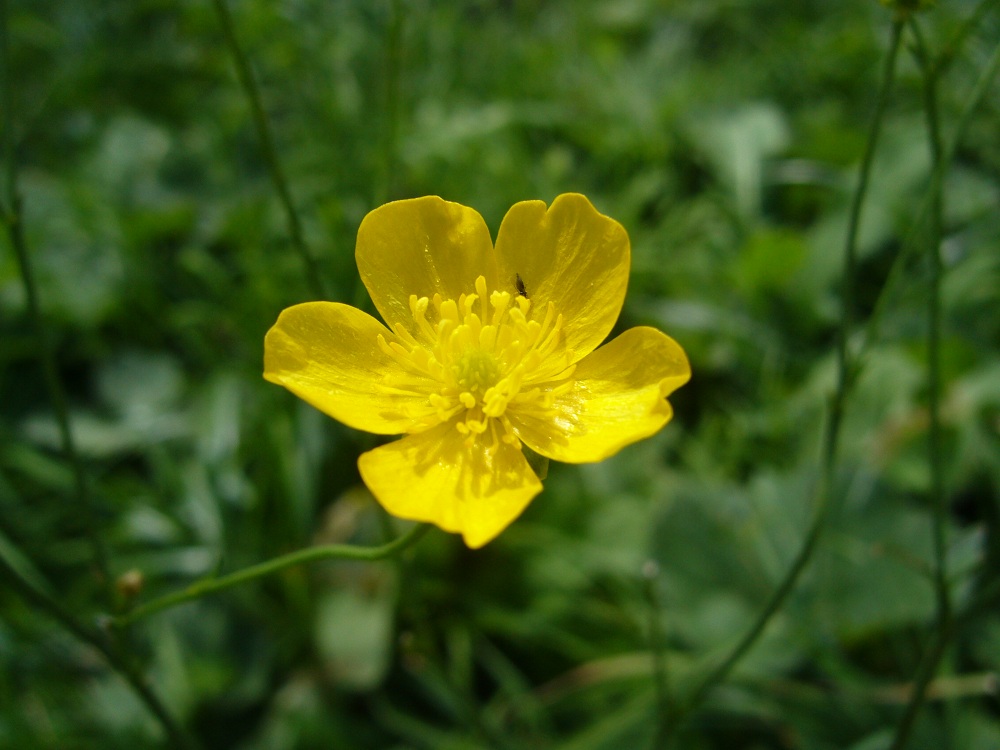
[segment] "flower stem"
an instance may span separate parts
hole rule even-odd
[[[911,695],[893,741],[892,750],[901,750],[905,747],[917,716],[925,701],[927,688],[947,645],[952,626],[952,612],[946,566],[946,539],[947,505],[945,496],[940,414],[941,366],[940,338],[941,332],[940,287],[943,272],[940,251],[943,210],[943,179],[932,181],[926,248],[930,273],[928,296],[927,363],[928,410],[929,414],[928,455],[930,470],[934,561],[933,576],[937,607],[937,629],[920,665]],[[937,104],[938,66],[931,58],[919,26],[914,19],[910,25],[916,45],[915,55],[923,73],[923,94],[929,141],[935,170],[939,167],[944,155]]]
[[[837,341],[837,381],[835,390],[830,399],[821,450],[821,465],[812,521],[804,541],[792,564],[756,620],[723,660],[692,690],[678,712],[678,716],[686,716],[699,706],[711,689],[721,682],[757,641],[774,615],[779,611],[810,561],[822,535],[830,509],[840,430],[847,394],[857,372],[848,348],[850,331],[854,316],[855,278],[857,258],[857,237],[861,213],[868,187],[873,159],[894,77],[902,30],[902,21],[894,21],[873,116],[860,168],[858,182],[851,201],[844,255],[844,268],[841,289],[841,317]],[[674,734],[680,725],[678,721],[671,730]]]
[[[272,181],[284,209],[290,238],[304,265],[312,293],[322,300],[330,299],[324,278],[315,257],[305,240],[300,219],[294,204],[285,174],[278,157],[272,132],[263,108],[261,97],[247,58],[237,38],[232,18],[225,0],[213,0],[226,41],[234,61],[238,78],[249,103],[253,120]]]
[[[388,558],[417,542],[431,527],[420,523],[393,541],[380,546],[368,547],[335,544],[305,548],[223,576],[204,579],[196,582],[183,589],[153,600],[111,620],[116,627],[123,627],[157,613],[212,593],[276,573],[291,567],[321,560],[339,559],[344,560],[373,561]]]
[[[909,230],[902,240],[901,247],[888,277],[879,294],[867,324],[864,339],[856,361],[861,361],[871,346],[878,340],[880,325],[892,291],[902,277],[904,267],[910,255],[920,247],[919,238],[932,209],[935,195],[941,192],[944,179],[976,110],[988,91],[994,78],[1000,70],[1000,45],[996,45],[970,94],[940,159],[934,166],[927,189],[918,205]]]
[[[934,525],[934,577],[940,619],[943,624],[950,619],[950,606],[946,564],[946,545],[945,532],[947,508],[944,484],[940,406],[941,390],[941,283],[943,272],[940,249],[943,215],[943,183],[938,180],[931,198],[931,211],[927,241],[927,252],[930,271],[930,287],[927,301],[928,305],[927,355],[928,359],[929,458],[931,474],[931,495]],[[935,167],[944,156],[937,101],[937,81],[936,68],[932,65],[918,24],[913,19],[910,24],[923,60],[927,63],[923,83],[929,140]]]
[[[80,641],[90,645],[100,652],[114,671],[123,677],[145,706],[161,725],[172,746],[180,750],[193,750],[198,746],[182,729],[130,659],[111,642],[102,631],[85,626],[54,599],[26,581],[4,557],[0,554],[0,575],[10,589],[36,609],[47,614]]]
[[[933,76],[937,79],[944,73],[956,57],[966,38],[979,24],[982,19],[992,6],[997,4],[999,0],[980,0],[980,2],[966,20],[953,34],[934,61],[930,69]]]
[[[76,448],[70,419],[65,390],[57,369],[50,334],[42,313],[33,267],[24,234],[22,203],[17,187],[17,170],[13,130],[13,100],[11,84],[10,44],[8,26],[8,0],[0,0],[0,65],[3,77],[0,93],[0,111],[4,112],[3,147],[5,166],[3,206],[3,221],[18,262],[27,305],[28,316],[37,338],[38,352],[44,380],[58,425],[63,452],[71,467],[76,498],[79,505],[85,533],[89,540],[95,565],[109,605],[114,604],[114,591],[107,550],[98,532],[97,515],[94,501],[89,491],[83,462]]]

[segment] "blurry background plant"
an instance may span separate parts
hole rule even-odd
[[[850,317],[861,325],[878,309],[876,337],[850,336],[865,352],[846,402],[826,530],[796,586],[736,668],[689,706],[690,695],[754,622],[795,559],[812,520],[826,405],[836,382],[842,258],[852,198],[890,44],[892,15],[872,1],[620,2],[249,1],[232,4],[232,26],[253,70],[306,248],[322,274],[306,273],[215,4],[194,0],[111,0],[102,4],[5,0],[8,97],[0,113],[12,137],[3,166],[23,197],[22,227],[93,513],[87,513],[65,454],[11,232],[0,264],[0,747],[129,748],[197,743],[210,748],[578,748],[889,748],[984,749],[1000,747],[1000,615],[996,615],[1000,469],[1000,113],[995,71],[1000,24],[997,2],[956,0],[907,19],[860,222]],[[513,202],[577,189],[630,230],[634,269],[620,327],[653,323],[679,340],[691,356],[694,379],[674,401],[678,418],[660,434],[597,466],[553,466],[544,492],[501,538],[476,553],[434,531],[396,561],[304,565],[162,612],[118,633],[102,617],[200,579],[320,542],[382,543],[385,522],[360,484],[354,460],[373,440],[342,427],[260,378],[263,335],[283,307],[318,296],[369,306],[352,261],[354,234],[365,212],[387,199],[434,193],[478,208],[494,231]],[[940,405],[928,385],[928,302],[933,296],[940,257]],[[141,674],[180,729],[171,740],[140,697]],[[944,485],[943,568],[935,558],[934,476]],[[911,700],[922,658],[930,654],[925,706]],[[938,472],[926,443],[939,414]],[[5,220],[14,216],[10,190],[3,191]],[[940,226],[941,254],[926,252]],[[946,173],[933,162],[954,155]]]

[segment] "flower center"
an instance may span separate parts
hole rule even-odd
[[[498,290],[489,293],[483,275],[475,281],[475,293],[462,294],[458,300],[444,299],[438,294],[431,298],[411,295],[409,300],[415,333],[396,325],[397,341],[389,343],[380,335],[379,346],[408,370],[429,378],[431,386],[424,411],[414,417],[414,433],[458,416],[454,426],[470,439],[491,429],[495,438],[519,445],[506,414],[508,408],[550,409],[554,398],[572,386],[573,353],[562,345],[562,316],[555,313],[553,302],[548,302],[541,321],[528,318],[532,302],[525,296]]]
[[[484,393],[500,380],[500,370],[496,359],[492,353],[475,348],[470,349],[460,356],[453,368],[456,382],[462,387],[472,393]]]

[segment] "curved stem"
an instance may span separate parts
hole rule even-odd
[[[867,193],[873,159],[890,90],[894,79],[903,26],[903,21],[895,20],[892,25],[889,47],[884,65],[882,78],[859,175],[858,183],[851,202],[845,248],[845,262],[842,283],[842,315],[838,339],[838,392],[845,390],[852,375],[848,366],[848,340],[853,322],[853,313],[857,251],[857,241],[863,203]]]
[[[0,65],[3,77],[0,93],[0,111],[4,112],[3,143],[5,167],[3,216],[10,242],[17,258],[27,305],[28,315],[36,334],[43,376],[58,426],[63,452],[71,467],[75,493],[95,564],[109,605],[114,604],[114,593],[107,550],[98,532],[96,508],[88,487],[83,461],[76,448],[67,403],[65,389],[58,373],[50,335],[42,313],[33,267],[24,234],[21,200],[17,190],[17,171],[13,131],[10,53],[8,27],[8,0],[0,0]]]
[[[172,745],[179,750],[193,750],[196,746],[193,740],[184,732],[135,665],[100,631],[86,627],[52,598],[24,580],[13,566],[0,555],[0,574],[11,589],[36,609],[47,614],[80,641],[90,645],[100,652],[114,671],[121,675],[163,728]]]
[[[905,747],[917,716],[925,701],[927,688],[947,645],[952,622],[951,605],[946,566],[946,533],[947,509],[944,480],[940,410],[941,370],[941,319],[940,290],[943,271],[940,253],[941,230],[943,213],[943,180],[934,180],[926,243],[926,250],[930,272],[928,296],[927,365],[928,410],[929,414],[928,455],[931,477],[931,498],[933,527],[934,581],[937,605],[937,630],[932,644],[920,664],[912,693],[892,745],[892,750],[901,750]],[[923,93],[929,140],[935,169],[944,157],[937,102],[937,66],[933,63],[918,24],[913,19],[910,24],[916,44],[916,56],[923,73]]]
[[[903,22],[895,21],[892,26],[891,35],[874,113],[860,168],[858,183],[851,201],[844,255],[844,267],[841,291],[841,317],[837,341],[837,384],[830,401],[821,452],[821,466],[812,521],[804,541],[792,564],[756,620],[729,653],[691,692],[678,713],[683,716],[697,708],[711,689],[721,682],[757,641],[772,618],[795,587],[818,545],[829,514],[837,455],[839,435],[847,393],[857,372],[848,347],[853,318],[858,229],[876,147],[887,102],[894,78]],[[672,728],[675,733],[679,722]]]
[[[140,606],[129,612],[112,620],[114,626],[123,627],[154,614],[215,592],[279,572],[287,568],[321,560],[339,559],[344,560],[373,561],[388,558],[417,542],[431,527],[421,523],[391,542],[377,547],[365,547],[335,544],[305,548],[220,577],[204,579],[196,582],[181,590],[171,593]]]
[[[914,681],[914,685],[908,702],[892,743],[889,750],[903,750],[907,744],[917,717],[925,702],[928,687],[932,680],[942,657],[950,640],[954,627],[954,622],[950,617],[947,621],[943,622],[935,633],[932,644],[925,653],[920,661]]]
[[[940,78],[954,60],[969,34],[977,27],[982,19],[992,6],[997,4],[999,0],[980,0],[979,4],[952,36],[944,46],[941,52],[931,66],[930,71],[935,78]]]
[[[319,299],[330,299],[324,279],[314,255],[305,241],[299,216],[295,208],[286,176],[277,155],[273,135],[263,108],[261,97],[247,58],[240,46],[226,0],[213,0],[228,47],[235,63],[237,75],[250,105],[252,116],[272,181],[284,209],[290,238],[304,265],[312,293]]]
[[[16,167],[14,159],[14,141],[12,116],[13,108],[12,86],[10,80],[12,76],[10,60],[8,24],[8,0],[0,0],[0,69],[3,78],[0,84],[0,111],[5,113],[3,129],[3,156],[5,164],[4,177],[4,199],[6,203],[3,207],[5,224],[12,222],[16,212]]]
[[[943,271],[940,249],[943,215],[943,181],[938,181],[931,199],[931,211],[927,241],[927,253],[930,272],[927,343],[928,371],[927,376],[929,423],[929,462],[931,473],[931,502],[933,510],[934,542],[934,576],[940,622],[946,622],[950,617],[950,604],[946,565],[946,542],[945,533],[947,511],[943,462],[940,406],[941,390],[941,283]],[[937,100],[937,77],[918,25],[915,20],[910,23],[920,52],[919,56],[925,63],[923,84],[929,141],[935,167],[944,155]]]
[[[943,150],[942,158],[935,164],[927,189],[919,203],[908,232],[904,237],[898,254],[888,277],[880,292],[866,327],[861,349],[856,359],[860,361],[878,338],[880,324],[886,308],[890,294],[903,274],[903,268],[910,255],[920,246],[918,241],[934,201],[933,196],[941,192],[944,177],[971,122],[973,115],[988,91],[991,84],[1000,69],[1000,43],[993,51],[971,92],[961,113],[951,137]]]

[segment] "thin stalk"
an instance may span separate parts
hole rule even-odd
[[[5,223],[11,223],[15,220],[17,211],[16,168],[14,158],[14,141],[12,115],[13,111],[12,87],[10,82],[11,72],[9,45],[8,20],[9,9],[7,0],[0,0],[0,62],[3,78],[0,87],[0,112],[5,113],[3,131],[3,151],[5,167],[4,178],[4,196],[5,204],[3,208]]]
[[[962,47],[968,35],[974,30],[991,7],[998,4],[998,0],[981,0],[970,15],[954,33],[949,39],[930,68],[931,74],[938,79],[947,69],[956,57],[958,52]]]
[[[17,170],[13,131],[13,100],[11,86],[11,74],[7,0],[0,0],[0,62],[3,78],[0,93],[0,109],[4,114],[3,143],[5,170],[4,223],[19,265],[29,318],[36,335],[43,376],[58,426],[63,452],[71,467],[76,497],[86,534],[89,540],[95,565],[109,605],[114,603],[114,591],[107,550],[98,532],[97,515],[94,501],[89,491],[83,462],[76,448],[70,419],[65,390],[56,366],[50,334],[42,313],[34,272],[24,233],[21,199],[17,189]]]
[[[858,231],[860,223],[862,207],[867,193],[873,159],[890,90],[894,79],[903,26],[903,21],[897,20],[892,23],[889,49],[885,62],[882,79],[859,176],[859,180],[851,202],[845,249],[845,263],[842,284],[842,317],[838,338],[838,392],[846,390],[851,374],[848,364],[849,355],[848,348],[850,329],[853,324],[853,309],[855,293]]]
[[[273,135],[263,108],[261,97],[247,58],[237,38],[232,18],[225,0],[213,0],[226,41],[235,64],[237,75],[250,106],[252,116],[272,181],[284,209],[290,238],[304,265],[311,291],[319,299],[330,299],[325,282],[316,259],[304,238],[301,222],[293,201],[287,179],[278,157]]]
[[[994,49],[969,96],[943,152],[941,160],[934,166],[927,189],[919,203],[908,232],[903,238],[900,251],[895,259],[887,281],[882,287],[867,325],[861,350],[856,361],[862,360],[873,343],[878,340],[880,325],[889,301],[890,293],[902,277],[905,264],[909,258],[920,246],[919,239],[932,208],[933,196],[941,192],[944,178],[962,140],[980,103],[988,92],[991,84],[1000,69],[1000,43]]]
[[[180,750],[194,750],[198,745],[186,734],[130,659],[115,646],[102,632],[84,625],[56,601],[23,579],[15,569],[0,555],[0,575],[11,589],[36,610],[43,612],[53,619],[76,638],[98,650],[114,671],[123,677],[141,701],[162,727],[172,746]]]
[[[112,619],[112,623],[118,627],[123,627],[162,611],[219,591],[270,575],[291,567],[322,560],[338,559],[343,560],[374,561],[391,557],[417,542],[429,529],[429,525],[419,524],[391,542],[377,547],[365,547],[335,544],[312,547],[296,551],[217,578],[208,578],[194,583],[183,589],[150,601],[121,616]]]
[[[925,701],[927,688],[947,645],[952,620],[951,605],[946,566],[946,534],[947,508],[945,490],[940,411],[941,373],[941,316],[940,289],[943,272],[940,250],[943,204],[942,179],[934,182],[926,243],[926,249],[930,274],[928,296],[927,364],[928,410],[929,414],[928,457],[931,475],[931,497],[934,561],[934,583],[937,605],[937,628],[933,642],[919,668],[912,693],[897,731],[892,748],[898,750],[904,748],[916,719]],[[923,73],[923,91],[929,141],[935,169],[944,156],[937,101],[938,67],[933,63],[919,26],[914,19],[910,25],[916,44],[915,55]]]
[[[943,270],[940,250],[944,204],[943,182],[938,181],[936,190],[931,199],[931,210],[927,240],[927,253],[930,272],[928,302],[928,322],[927,341],[928,359],[929,463],[931,471],[931,502],[933,510],[934,544],[934,576],[940,622],[949,620],[951,610],[946,565],[946,527],[947,509],[945,488],[940,407],[941,391],[941,285]],[[934,164],[938,163],[944,155],[938,108],[936,68],[932,65],[918,24],[913,19],[910,24],[920,52],[918,57],[925,62],[923,87],[929,140]]]
[[[789,569],[754,623],[724,659],[693,689],[678,712],[679,716],[686,716],[700,705],[711,689],[721,682],[756,642],[796,585],[817,547],[829,515],[840,433],[847,393],[857,372],[849,351],[849,338],[854,316],[855,278],[857,259],[857,238],[862,209],[868,187],[873,159],[893,81],[900,45],[902,22],[894,20],[873,116],[860,168],[858,182],[851,201],[844,255],[844,267],[841,291],[841,318],[837,341],[837,384],[830,401],[821,450],[821,466],[812,521],[803,544]],[[673,732],[677,732],[678,722],[674,724]]]
[[[924,654],[918,666],[912,691],[892,744],[889,750],[903,750],[909,741],[916,719],[926,700],[927,689],[933,679],[954,630],[955,621],[949,618],[936,633],[930,648]]]

